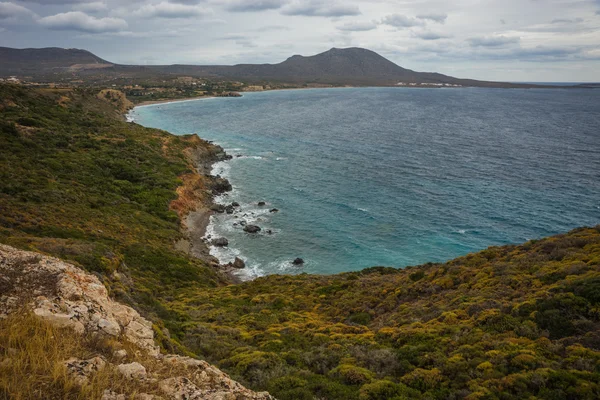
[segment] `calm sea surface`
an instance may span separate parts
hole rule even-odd
[[[213,172],[229,178],[235,190],[218,200],[223,203],[240,202],[240,213],[214,216],[209,235],[229,238],[229,249],[212,250],[224,263],[238,256],[247,261],[246,277],[276,273],[333,273],[380,265],[399,267],[446,260],[491,246],[516,243],[600,223],[600,90],[440,89],[379,88],[355,88],[247,93],[241,98],[220,98],[138,107],[131,114],[138,123],[179,134],[196,133],[223,146],[235,159],[216,165]],[[259,235],[245,234],[240,224],[241,220],[263,227]],[[306,260],[303,269],[290,264],[296,256]],[[267,201],[267,207],[257,207],[259,201]]]

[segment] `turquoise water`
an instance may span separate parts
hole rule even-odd
[[[193,133],[222,145],[235,159],[216,165],[214,173],[228,177],[235,190],[218,201],[225,203],[240,202],[240,214],[214,216],[209,235],[229,238],[230,248],[212,251],[225,262],[238,255],[250,265],[244,273],[247,277],[275,273],[333,273],[380,265],[399,267],[446,260],[491,246],[520,242],[600,223],[600,90],[576,90],[351,88],[247,93],[241,98],[206,99],[136,108],[131,116],[140,124],[164,129],[177,134]],[[238,222],[242,220],[262,226],[263,230],[259,235],[245,234]],[[307,261],[301,269],[290,264],[297,256]],[[257,207],[258,200],[267,202],[267,207]],[[280,213],[269,213],[270,208],[278,208]]]

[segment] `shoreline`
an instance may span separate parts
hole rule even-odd
[[[227,278],[228,281],[234,284],[242,282],[241,278],[235,273],[236,269],[230,264],[224,264],[218,258],[211,254],[211,242],[206,237],[211,221],[211,216],[216,213],[215,208],[219,204],[215,201],[216,197],[232,190],[228,180],[212,173],[214,164],[232,159],[222,147],[202,138],[195,133],[187,135],[179,135],[166,131],[174,137],[188,137],[190,141],[189,146],[184,151],[184,155],[193,171],[180,177],[183,182],[176,190],[178,197],[170,205],[170,209],[175,211],[179,214],[181,227],[182,238],[173,244],[176,249],[205,262],[210,267]],[[161,104],[202,100],[216,97],[202,96],[202,97],[179,100],[165,100],[136,105],[124,114],[128,122],[137,123],[130,115],[138,107],[146,107]]]
[[[130,110],[140,107],[146,107],[155,105],[175,103],[183,102],[196,101],[204,99],[210,99],[217,98],[217,96],[199,96],[195,97],[176,99],[172,99],[154,100],[144,101],[140,103],[134,105],[134,107]]]

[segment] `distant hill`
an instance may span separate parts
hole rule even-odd
[[[100,58],[88,51],[79,49],[45,48],[37,49],[33,48],[23,49],[17,49],[4,47],[0,47],[0,76],[21,76],[30,74],[36,75],[59,71],[63,71],[70,68],[84,68],[84,66],[111,66],[112,64],[107,61]]]
[[[414,83],[449,84],[468,86],[503,87],[530,87],[535,85],[528,85],[460,79],[436,73],[418,72],[401,67],[372,51],[360,48],[332,49],[313,56],[295,55],[278,64],[240,64],[231,66],[221,65],[202,66],[196,65],[174,65],[154,66],[120,65],[104,60],[85,50],[53,48],[35,49],[22,49],[0,48],[0,76],[27,76],[37,79],[56,79],[66,75],[92,79],[103,78],[153,78],[177,75],[234,80],[249,82],[271,82],[301,84],[311,83],[316,84],[371,86],[391,86],[402,82],[407,84]]]

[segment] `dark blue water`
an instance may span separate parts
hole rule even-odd
[[[235,158],[230,162],[217,164],[215,172],[227,176],[236,189],[221,202],[239,201],[243,211],[233,216],[218,215],[209,234],[228,237],[231,248],[215,253],[226,262],[238,254],[249,263],[248,275],[291,272],[332,273],[380,265],[399,267],[433,261],[443,261],[494,245],[516,243],[600,223],[600,91],[556,89],[548,90],[364,88],[264,92],[244,94],[243,98],[219,98],[136,108],[134,118],[143,125],[161,128],[177,134],[194,133],[223,145]],[[241,220],[260,225],[264,230],[258,235],[245,234],[238,224]],[[290,265],[295,256],[307,261],[303,269]],[[268,203],[266,208],[255,205],[261,199]],[[269,208],[278,208],[280,213],[269,213]]]

